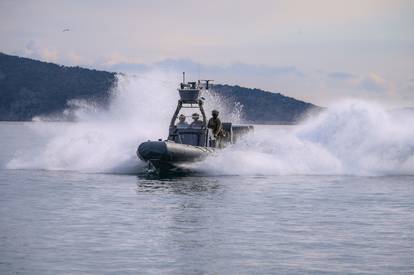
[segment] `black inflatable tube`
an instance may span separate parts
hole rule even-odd
[[[190,162],[200,160],[206,157],[215,150],[210,148],[195,146],[167,141],[148,141],[139,145],[137,151],[137,155],[141,160],[148,161],[153,161],[178,162]]]

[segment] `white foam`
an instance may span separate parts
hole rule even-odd
[[[138,77],[117,75],[117,84],[112,93],[110,104],[107,109],[98,108],[94,103],[75,100],[70,102],[71,109],[64,112],[66,117],[69,114],[76,119],[76,123],[51,124],[49,119],[56,119],[56,114],[51,118],[46,117],[34,119],[37,121],[31,128],[44,138],[44,144],[37,148],[17,154],[6,166],[10,169],[29,169],[68,170],[96,172],[134,173],[143,170],[145,164],[137,159],[136,150],[140,143],[147,140],[165,139],[168,134],[168,127],[178,99],[177,85],[178,81],[171,80],[174,76],[159,72],[152,72]],[[221,104],[218,96],[204,94],[208,102],[205,107],[207,114],[214,108],[219,109],[224,118],[228,117],[235,118],[232,111],[228,111],[224,104]],[[190,120],[192,110],[184,109],[182,111]]]
[[[139,143],[149,139],[164,138],[168,132],[168,124],[178,98],[175,84],[161,81],[169,77],[160,73],[152,73],[150,77],[157,79],[156,81],[137,77],[129,77],[118,75],[118,83],[113,92],[110,105],[106,110],[95,108],[93,104],[82,102],[77,104],[78,108],[75,112],[77,123],[68,123],[56,130],[50,129],[47,125],[41,126],[42,123],[37,123],[32,127],[36,131],[43,132],[47,127],[48,131],[44,146],[38,150],[27,152],[23,155],[17,156],[8,163],[7,168],[14,168],[60,170],[71,170],[97,172],[135,172],[145,164],[138,161],[135,152]]]
[[[317,116],[295,126],[257,126],[254,134],[247,136],[237,144],[218,152],[204,161],[190,165],[192,169],[211,175],[287,175],[292,174],[367,175],[414,174],[414,120],[412,114],[394,116],[384,110],[381,106],[361,101],[346,101],[332,106]],[[84,102],[71,102],[79,108],[74,112],[78,123],[67,123],[51,130],[50,123],[35,123],[33,129],[44,136],[44,145],[23,154],[16,155],[6,166],[11,169],[22,169],[73,170],[77,171],[135,173],[143,170],[145,164],[136,158],[136,148],[141,142],[166,137],[168,133],[168,125],[178,99],[176,88],[177,81],[164,81],[174,77],[160,73],[152,73],[141,77],[118,76],[118,86],[114,89],[109,108],[105,110]],[[241,105],[225,104],[220,97],[206,94],[206,108],[207,114],[213,109],[219,109],[222,119],[236,121],[240,119]]]
[[[291,127],[258,127],[253,135],[245,138],[243,142],[230,147],[213,156],[202,163],[194,164],[192,168],[209,174],[226,175],[277,175],[296,174],[319,175],[387,175],[414,174],[414,123],[412,116],[400,117],[398,120],[380,106],[366,102],[350,100],[334,105],[316,117],[311,118],[299,125]]]

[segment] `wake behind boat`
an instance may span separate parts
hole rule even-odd
[[[137,150],[137,156],[142,160],[147,162],[149,166],[149,170],[161,173],[171,171],[181,170],[183,165],[203,160],[208,156],[217,150],[223,148],[229,144],[235,143],[239,137],[253,130],[253,126],[241,125],[235,125],[230,122],[221,122],[218,116],[219,112],[214,109],[212,113],[213,117],[208,121],[203,107],[204,99],[201,95],[202,92],[209,90],[211,80],[200,80],[196,82],[185,82],[184,76],[183,80],[178,90],[180,97],[175,111],[170,122],[169,129],[169,134],[167,140],[149,141],[140,144]],[[189,124],[185,123],[185,115],[177,116],[183,108],[196,110],[197,112],[192,115],[193,123]],[[199,120],[199,111],[203,120]],[[176,124],[177,119],[180,121]]]

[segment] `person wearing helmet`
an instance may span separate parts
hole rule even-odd
[[[185,122],[186,118],[184,114],[181,114],[179,117],[179,121],[176,126],[179,129],[188,128],[189,126],[189,125],[186,121]]]
[[[203,124],[203,122],[199,120],[199,114],[197,113],[193,113],[192,116],[193,121],[190,125],[190,128],[198,128],[198,129],[202,128]]]
[[[217,110],[213,110],[212,113],[212,118],[209,119],[208,124],[208,128],[213,130],[212,131],[214,136],[217,140],[221,135],[222,133],[222,124],[219,118],[218,117],[219,113]]]

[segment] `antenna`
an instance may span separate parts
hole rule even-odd
[[[185,83],[185,72],[183,72],[183,83]]]
[[[210,79],[209,79],[207,80],[199,80],[200,82],[204,82],[205,84],[205,89],[207,90],[212,86],[211,82],[215,81]]]

